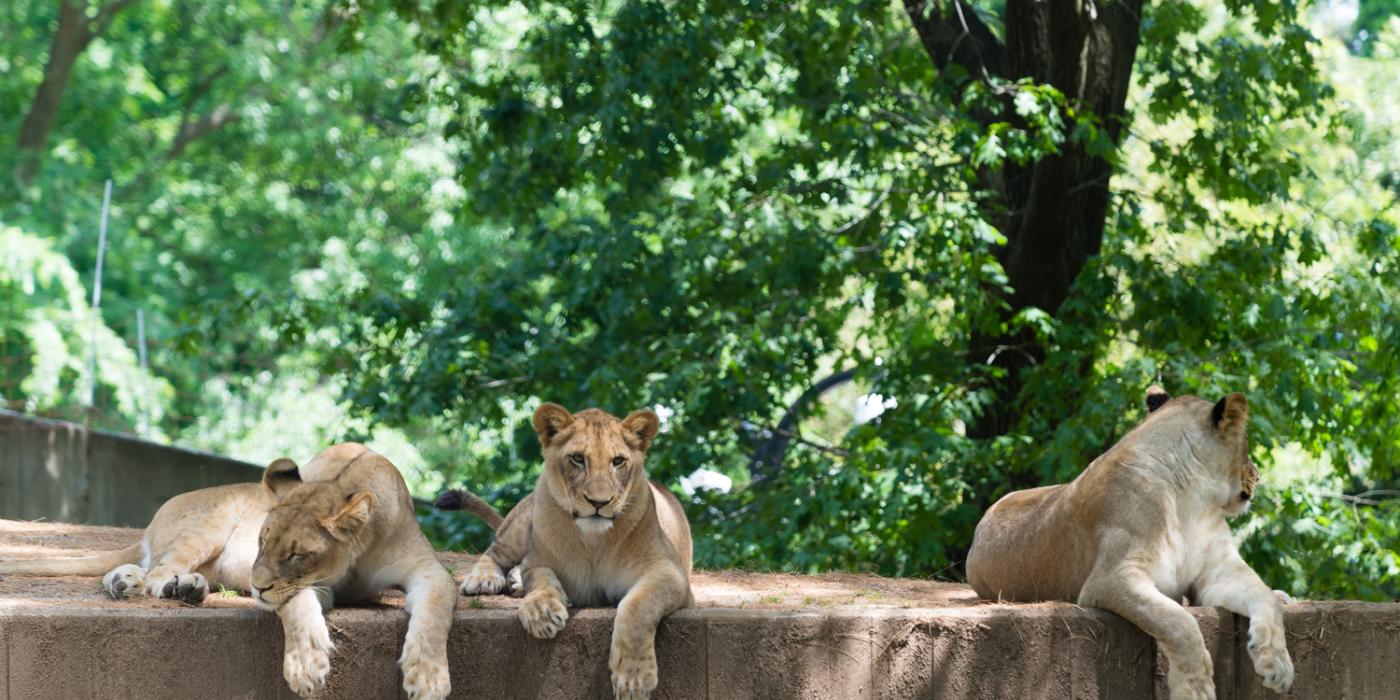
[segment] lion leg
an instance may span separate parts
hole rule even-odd
[[[533,636],[540,639],[552,639],[563,629],[568,618],[568,599],[555,573],[547,567],[528,567],[523,571],[522,576],[526,592],[518,613],[518,617],[527,631]]]
[[[492,557],[488,548],[488,552],[478,557],[472,568],[463,579],[459,589],[463,596],[491,595],[499,594],[506,590],[509,585],[505,573]]]
[[[1083,586],[1078,603],[1083,606],[1102,608],[1118,614],[1153,637],[1161,647],[1168,661],[1168,687],[1172,700],[1212,700],[1216,697],[1213,679],[1212,663],[1197,622],[1181,605],[1161,593],[1146,573],[1135,569],[1120,569],[1109,572],[1094,571]]]
[[[183,542],[178,540],[167,547],[145,575],[145,595],[160,598],[170,598],[193,604],[201,603],[208,594],[209,584],[205,577],[195,571],[207,562],[211,553],[201,550],[193,541]],[[197,534],[189,539],[197,539]]]
[[[308,697],[323,687],[330,668],[330,653],[334,648],[322,611],[322,605],[314,590],[304,589],[289,599],[276,611],[283,624],[284,636],[284,678],[291,689],[301,697]]]
[[[687,584],[684,578],[671,572],[644,576],[626,595],[618,606],[611,643],[609,663],[615,700],[644,700],[650,697],[659,682],[655,649],[655,636],[657,627],[662,618],[685,605],[689,597]]]
[[[532,496],[527,496],[511,510],[496,531],[493,543],[477,560],[472,569],[463,579],[460,590],[463,595],[493,595],[498,594],[521,595],[523,588],[520,565],[525,557],[531,528],[533,504]]]
[[[452,578],[436,560],[426,561],[422,565],[423,572],[413,575],[405,585],[405,606],[410,616],[402,654],[399,663],[403,673],[403,687],[410,700],[442,700],[448,697],[451,687],[447,656],[447,643],[457,596]]]
[[[1249,638],[1247,647],[1256,672],[1262,677],[1264,688],[1285,694],[1291,687],[1294,677],[1294,669],[1286,644],[1282,604],[1287,595],[1270,589],[1231,547],[1214,566],[1209,566],[1196,585],[1202,605],[1221,607],[1249,618]]]
[[[506,593],[513,597],[522,597],[524,594],[524,587],[522,569],[520,566],[513,566],[506,575],[507,581]]]
[[[103,585],[110,597],[117,600],[138,595],[144,592],[144,584],[146,573],[141,567],[135,564],[124,564],[113,569],[104,576]]]

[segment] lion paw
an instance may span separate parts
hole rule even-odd
[[[193,604],[201,603],[206,597],[209,589],[205,576],[193,572],[192,574],[175,574],[165,578],[147,578],[145,587],[147,595],[162,598],[172,599]]]
[[[118,567],[109,572],[103,579],[103,587],[113,599],[121,599],[139,595],[143,592],[145,573],[140,567],[133,564],[127,564]]]
[[[523,578],[520,567],[517,566],[510,569],[506,577],[507,579],[506,593],[511,596],[516,597],[522,597],[524,594],[524,589]]]
[[[403,675],[403,688],[409,700],[443,700],[448,697],[451,687],[448,665],[445,660],[431,659],[426,654],[406,654],[401,664]]]
[[[465,576],[459,588],[463,596],[497,595],[507,588],[508,583],[506,578],[498,567],[492,566],[476,566]]]
[[[622,657],[612,664],[612,679],[615,700],[647,700],[658,684],[657,664],[654,652],[645,656],[635,657]]]
[[[563,629],[569,615],[566,607],[555,595],[548,593],[535,593],[525,597],[520,607],[518,617],[527,631],[533,636],[540,639],[552,639]]]
[[[1290,689],[1294,678],[1294,669],[1285,642],[1285,636],[1282,629],[1275,629],[1269,625],[1252,626],[1247,647],[1256,672],[1263,680],[1264,687],[1275,692],[1284,693]]]
[[[327,650],[317,646],[307,645],[287,650],[284,659],[284,678],[293,692],[302,697],[309,697],[323,687],[330,668],[330,656]]]
[[[1178,670],[1174,664],[1169,666],[1168,673],[1168,687],[1171,700],[1215,700],[1216,696],[1213,679],[1208,670]]]

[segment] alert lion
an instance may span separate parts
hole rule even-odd
[[[654,639],[661,618],[694,602],[689,582],[692,559],[690,529],[679,501],[668,490],[647,480],[645,455],[659,429],[658,417],[649,410],[637,410],[621,420],[597,408],[572,414],[559,405],[546,403],[534,413],[533,425],[542,446],[545,465],[535,489],[501,520],[489,506],[467,492],[453,491],[438,500],[443,507],[472,510],[497,529],[496,540],[464,580],[461,591],[467,595],[502,592],[508,586],[504,572],[518,565],[525,593],[518,616],[528,633],[542,639],[554,638],[566,625],[569,606],[618,606],[608,663],[616,698],[648,698],[658,683]]]
[[[1168,686],[1174,700],[1213,698],[1212,663],[1195,620],[1179,603],[1185,595],[1197,604],[1222,607],[1250,618],[1248,650],[1265,687],[1283,693],[1291,687],[1294,671],[1286,644],[1281,595],[1276,595],[1240,557],[1225,519],[1248,509],[1257,476],[1246,437],[1247,403],[1243,394],[1233,393],[1215,403],[1191,396],[1172,399],[1157,386],[1146,397],[1150,415],[1107,452],[1093,461],[1074,482],[1010,493],[993,505],[978,524],[967,562],[968,581],[983,599],[1021,601],[1063,600],[1114,611],[1157,639],[1169,662]]]

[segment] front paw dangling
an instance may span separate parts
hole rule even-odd
[[[563,629],[569,616],[567,608],[555,595],[548,593],[534,593],[526,596],[519,609],[518,617],[527,631],[537,639],[552,639]]]
[[[309,697],[322,688],[330,669],[330,656],[327,650],[308,645],[288,650],[284,657],[284,678],[293,692],[302,697]]]
[[[655,654],[654,650],[637,656],[614,654],[614,659],[610,665],[612,673],[611,677],[615,700],[647,700],[658,685],[658,672]]]
[[[1265,625],[1250,628],[1250,638],[1247,646],[1256,673],[1261,676],[1264,687],[1278,693],[1286,693],[1290,689],[1294,679],[1294,668],[1285,643],[1285,635],[1282,628],[1275,629]]]

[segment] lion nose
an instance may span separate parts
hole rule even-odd
[[[585,496],[586,500],[595,507],[595,510],[600,509],[608,503],[610,499],[595,499],[590,496]]]

